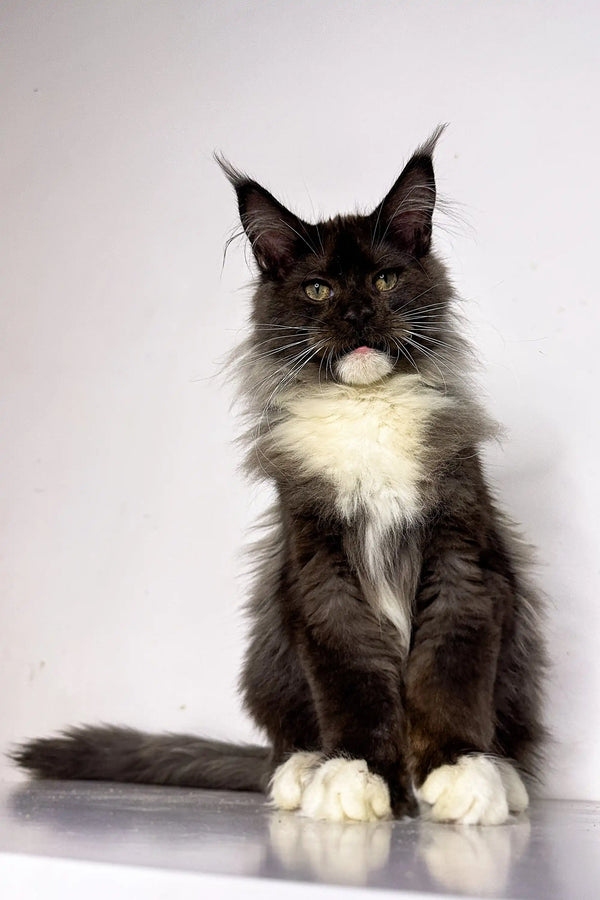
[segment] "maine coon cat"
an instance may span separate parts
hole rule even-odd
[[[453,291],[444,266],[430,248],[436,191],[431,157],[440,129],[414,154],[386,196],[370,214],[341,216],[313,225],[297,217],[255,181],[220,161],[237,194],[242,225],[259,268],[248,339],[236,354],[248,420],[247,465],[251,473],[274,483],[277,499],[256,555],[256,575],[250,603],[251,631],[240,684],[246,708],[268,739],[269,747],[237,746],[186,736],[150,736],[125,728],[84,726],[21,745],[13,754],[17,762],[38,776],[140,782],[268,792],[274,806],[326,820],[370,820],[415,811],[417,804],[436,821],[497,825],[529,804],[521,774],[532,777],[543,733],[539,712],[544,653],[539,624],[540,601],[529,583],[523,546],[490,494],[481,466],[480,447],[496,430],[478,404],[466,374],[465,347],[453,319]]]

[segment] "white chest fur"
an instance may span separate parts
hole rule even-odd
[[[359,512],[363,525],[361,576],[366,598],[376,610],[395,624],[403,651],[408,652],[416,571],[393,572],[387,557],[385,537],[390,528],[418,521],[423,508],[420,485],[426,475],[428,428],[435,413],[454,402],[422,383],[418,376],[392,376],[375,384],[354,386],[331,384],[300,393],[291,393],[280,401],[286,416],[272,428],[270,437],[279,452],[292,459],[305,476],[320,476],[334,487],[336,508],[342,517],[350,521]]]
[[[363,386],[325,385],[312,391],[284,397],[281,405],[288,415],[274,427],[272,437],[279,450],[292,457],[305,475],[322,477],[334,486],[338,512],[349,520],[359,511],[363,512],[378,531],[417,518],[421,509],[419,484],[424,474],[427,426],[435,412],[452,401],[423,384],[417,376],[402,375],[389,378],[374,385]]]

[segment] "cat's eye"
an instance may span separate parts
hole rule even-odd
[[[376,289],[381,292],[386,292],[392,290],[396,285],[398,280],[398,276],[396,272],[391,270],[381,272],[377,275],[373,282]]]
[[[326,283],[321,281],[316,280],[305,283],[303,286],[304,291],[311,300],[320,301],[324,301],[328,299],[332,296],[333,292],[330,286]]]

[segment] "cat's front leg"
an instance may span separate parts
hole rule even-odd
[[[344,553],[342,535],[304,518],[294,541],[290,564],[293,575],[293,611],[298,652],[309,683],[319,723],[323,757],[318,760],[297,753],[275,773],[271,798],[277,803],[278,788],[293,781],[297,796],[295,803],[305,815],[330,820],[373,820],[405,812],[410,804],[404,755],[405,731],[401,678],[403,661],[401,644],[392,628],[378,618],[363,596],[358,580]]]
[[[425,563],[414,629],[413,645],[408,661],[406,685],[409,726],[409,759],[418,797],[429,817],[436,820],[469,824],[500,824],[507,820],[510,811],[521,811],[528,805],[527,792],[518,774],[508,761],[493,757],[495,731],[494,688],[501,637],[501,620],[510,602],[510,586],[499,574],[486,570],[482,565],[482,549],[475,536],[455,521],[439,524],[439,532],[433,537]]]

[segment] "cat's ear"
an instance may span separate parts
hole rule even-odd
[[[297,258],[307,252],[313,252],[312,239],[312,227],[293,214],[257,182],[240,172],[221,156],[214,156],[236,191],[241,223],[250,242],[255,259],[261,271],[269,277],[283,277]]]
[[[417,149],[384,199],[371,215],[375,242],[385,239],[396,244],[411,255],[417,258],[424,256],[430,249],[432,226],[432,218],[436,197],[436,189],[432,158],[436,143],[446,126],[442,125],[438,127],[428,140]]]

